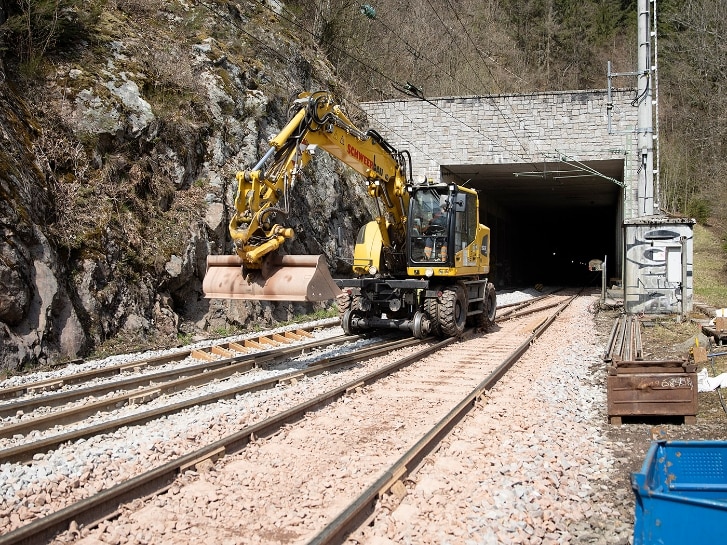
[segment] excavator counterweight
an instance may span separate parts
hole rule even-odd
[[[315,302],[335,299],[341,292],[330,275],[324,255],[298,255],[270,256],[263,263],[263,268],[259,270],[242,270],[243,260],[236,255],[207,256],[207,269],[203,283],[203,288],[206,298],[215,298],[245,300],[286,301],[302,301]]]

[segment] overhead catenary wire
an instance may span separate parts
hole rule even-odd
[[[468,39],[482,59],[486,58],[494,64],[499,64],[492,56],[484,54],[472,37],[466,26],[460,17],[459,12],[455,9],[450,0],[446,0],[447,4],[455,16],[455,17],[459,23]],[[483,64],[487,70],[496,86],[500,94],[505,94],[502,88],[487,62],[483,62]],[[522,77],[516,74],[512,71],[503,67],[504,70],[520,81],[525,81]]]
[[[465,60],[473,74],[477,77],[484,88],[487,88],[479,73],[472,65],[456,38],[453,34],[451,29],[444,21],[438,12],[432,4],[431,0],[426,0],[432,11],[445,29]],[[493,99],[490,99],[491,104],[495,107],[505,123],[509,131],[511,132],[521,148],[526,152],[527,149],[520,139],[516,132],[510,124],[508,117],[497,104]],[[447,0],[447,4],[452,10],[463,28],[465,33],[470,39],[474,45],[474,42],[468,32],[451,3]],[[526,125],[517,116],[514,118],[524,126]],[[525,161],[529,164],[536,165],[531,161]],[[490,75],[495,79],[490,71]]]
[[[505,145],[500,141],[487,136],[477,128],[467,123],[450,112],[442,108],[431,100],[423,97],[416,97],[425,101],[444,114],[462,124],[470,130],[480,135],[489,143],[497,145],[507,152],[513,153],[517,157],[527,164],[533,164],[530,160],[516,152],[513,152]],[[379,75],[388,81],[393,85],[403,87],[399,82],[383,73],[379,70],[371,66],[363,60],[351,54],[344,49],[331,44],[331,48],[343,55],[349,57],[359,65]],[[295,20],[295,15],[291,14],[292,18],[286,17],[271,9],[263,0],[254,0],[260,5],[275,15],[292,24],[297,28],[309,34],[315,38],[315,34],[311,31],[307,29]],[[438,64],[422,55],[422,57],[428,62],[435,66]],[[525,148],[517,137],[513,130],[511,129],[516,138],[523,149]],[[479,98],[483,97],[472,91]],[[370,114],[364,111],[368,116]],[[382,123],[381,126],[386,127]],[[426,155],[431,158],[427,153]]]
[[[524,163],[533,165],[536,169],[541,168],[530,159],[509,148],[498,139],[494,139],[483,133],[479,128],[475,127],[441,107],[432,100],[423,96],[411,95],[423,100],[442,113],[463,125],[471,131],[483,137],[486,142],[497,146],[519,159]],[[261,39],[246,31],[238,24],[230,18],[222,15],[217,11],[199,0],[195,0],[196,3],[203,6],[216,16],[226,21],[237,28],[245,35],[259,43],[279,59],[286,61],[290,60],[274,48],[264,43]],[[342,48],[331,43],[330,48],[351,59],[361,66],[389,82],[394,86],[401,86],[401,84],[381,71]],[[298,22],[296,16],[291,13],[291,18],[287,17],[270,7],[262,0],[255,0],[256,3],[276,16],[282,19],[315,38],[315,34]],[[523,150],[527,151],[514,130],[507,122],[507,115],[494,104],[507,123],[510,130]],[[426,151],[410,142],[412,146],[431,160],[436,161]],[[368,117],[374,118],[370,112],[365,111],[359,106],[354,104],[354,107],[361,111]],[[378,121],[380,126],[385,128],[391,133],[401,137],[389,127]],[[437,17],[453,38],[451,32],[437,13]],[[436,66],[435,62],[421,55],[426,61]],[[475,98],[489,98],[481,96],[475,92]],[[402,39],[403,43],[411,47],[407,42]],[[290,12],[283,6],[283,10]],[[489,96],[490,101],[495,100]],[[418,51],[414,47],[413,52]],[[599,173],[602,177],[608,177]]]
[[[383,77],[396,88],[415,98],[425,101],[438,110],[484,138],[486,142],[497,145],[506,152],[511,153],[525,164],[530,164],[536,169],[540,167],[530,159],[510,149],[499,140],[487,136],[475,127],[441,107],[431,100],[426,98],[418,88],[416,93],[410,91],[412,84],[408,83],[403,86],[391,78],[339,47],[330,43],[331,48],[344,55],[354,60],[361,65]],[[362,9],[362,14],[371,19],[375,19],[377,23],[399,39],[406,47],[409,52],[441,70],[438,64],[402,38],[400,33],[394,32],[385,22],[376,16],[375,10],[366,10]],[[445,74],[468,90],[477,98],[489,100],[501,116],[515,139],[522,150],[529,153],[517,133],[508,120],[508,115],[500,108],[492,97],[483,96],[469,86],[457,80],[454,75],[445,70]],[[295,15],[291,13],[292,19],[284,16],[273,10],[263,0],[254,0],[269,11],[315,37],[314,33],[308,30],[293,19],[297,19]],[[461,52],[465,56],[456,39],[449,28],[432,5],[430,0],[426,1]],[[378,124],[393,134],[398,134],[383,123]],[[417,146],[413,146],[429,158],[434,160],[430,155]],[[514,116],[515,120],[524,126],[524,122],[519,117]],[[471,64],[467,61],[474,74],[478,73]],[[367,116],[374,117],[368,112],[364,111]],[[545,154],[536,148],[536,153]],[[478,74],[480,82],[485,86]],[[359,106],[355,105],[359,110],[363,111]],[[450,7],[451,3],[447,0]]]

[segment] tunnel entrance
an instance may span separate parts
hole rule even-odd
[[[589,270],[589,260],[607,260],[607,274],[609,278],[619,277],[622,269],[622,196],[624,160],[584,161],[564,161],[537,163],[466,165],[442,165],[442,179],[477,189],[480,196],[480,221],[491,228],[492,250],[492,278],[498,288],[522,287],[536,284],[578,286],[600,286],[602,273]]]

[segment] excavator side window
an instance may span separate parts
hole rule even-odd
[[[476,235],[477,223],[477,217],[476,196],[464,193],[460,193],[455,196],[455,209],[456,213],[455,222],[455,244],[454,251],[457,252],[463,250],[472,243]]]

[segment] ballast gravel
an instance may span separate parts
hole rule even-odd
[[[505,377],[478,408],[445,440],[442,447],[406,481],[407,493],[403,498],[392,496],[382,499],[372,527],[353,538],[369,544],[407,543],[591,543],[605,545],[630,543],[633,497],[629,488],[613,489],[613,455],[605,434],[605,378],[601,359],[606,338],[595,331],[591,312],[597,299],[591,297],[578,298],[557,323],[536,342],[547,351],[547,357],[525,355],[516,365],[523,373]],[[145,468],[167,460],[215,438],[295,403],[299,396],[330,387],[338,378],[328,375],[287,387],[284,404],[279,396],[261,392],[247,396],[243,407],[234,399],[145,424],[143,430],[123,428],[114,433],[81,441],[35,457],[33,464],[0,464],[0,526],[4,533],[77,500],[136,475]],[[151,518],[141,516],[137,531],[115,536],[114,543],[146,543],[144,524],[152,524]],[[541,294],[524,293],[498,294],[498,304],[506,304]],[[28,375],[1,383],[2,387],[42,378]],[[237,543],[261,542],[242,535]],[[305,517],[304,510],[295,509],[295,516]],[[63,541],[81,534],[68,532]],[[119,364],[119,356],[105,364]],[[174,533],[170,531],[168,543],[174,543]],[[101,543],[90,538],[81,542]]]
[[[633,494],[629,488],[615,483],[613,472],[614,458],[605,432],[606,408],[605,373],[602,361],[604,338],[595,334],[590,311],[595,299],[585,297],[577,299],[536,343],[539,349],[525,354],[484,400],[407,481],[407,493],[402,499],[390,495],[381,502],[373,526],[360,536],[363,543],[380,545],[397,543],[532,544],[590,543],[600,545],[629,544],[633,528]]]

